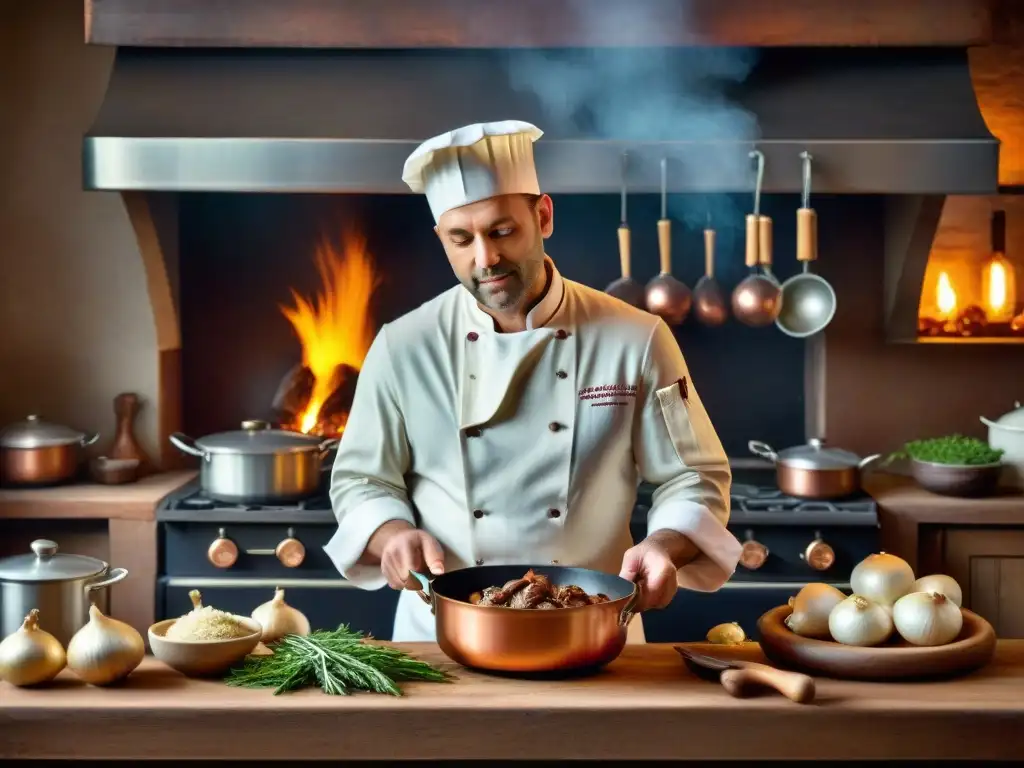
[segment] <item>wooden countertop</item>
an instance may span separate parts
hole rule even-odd
[[[918,524],[959,525],[1024,525],[1024,493],[1016,489],[1002,488],[996,495],[978,499],[949,497],[932,493],[918,486],[912,478],[904,475],[882,472],[865,473],[864,488],[884,511]]]
[[[1001,641],[993,664],[969,676],[946,682],[880,684],[819,679],[817,702],[799,706],[774,694],[734,700],[719,685],[694,677],[670,645],[629,646],[603,673],[587,678],[554,682],[503,678],[471,672],[448,661],[434,644],[403,644],[408,651],[453,670],[459,678],[450,684],[408,684],[404,698],[369,694],[331,697],[314,690],[274,696],[270,690],[233,689],[218,681],[189,680],[150,658],[120,687],[105,689],[87,687],[66,671],[49,689],[15,689],[4,683],[0,699],[0,758],[159,759],[482,759],[795,759],[916,758],[1013,759],[1024,753],[1024,641]],[[748,659],[763,660],[756,644],[726,650]]]
[[[192,470],[159,473],[145,477],[135,482],[121,485],[108,485],[93,483],[77,483],[48,488],[16,489],[8,488],[0,489],[0,518],[48,518],[154,520],[156,507],[161,500],[193,479],[197,473]]]

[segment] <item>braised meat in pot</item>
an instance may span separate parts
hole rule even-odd
[[[599,593],[591,595],[577,585],[554,585],[546,575],[536,573],[531,569],[521,578],[511,580],[500,586],[492,586],[470,595],[469,602],[475,605],[524,609],[549,610],[563,608],[572,608],[607,602],[611,599],[607,595]]]

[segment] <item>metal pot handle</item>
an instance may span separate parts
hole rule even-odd
[[[433,593],[430,587],[430,579],[426,576],[416,571],[410,571],[410,575],[414,577],[421,585],[421,589],[416,591],[420,598],[426,603],[430,605],[431,613],[435,615],[435,607],[433,599]]]
[[[859,463],[857,467],[859,471],[863,471],[871,465],[876,463],[880,459],[882,458],[882,454],[873,454],[862,459]]]
[[[318,449],[321,461],[326,458],[329,452],[340,444],[340,438],[332,438],[323,441],[319,444]]]
[[[760,441],[752,440],[748,442],[748,448],[753,454],[770,461],[777,464],[778,454],[769,445]]]
[[[641,586],[634,582],[634,589],[627,603],[623,608],[620,614],[619,620],[620,626],[627,626],[633,617],[642,611],[634,610],[641,597]]]
[[[80,444],[82,448],[87,447],[92,445],[97,442],[100,436],[99,433],[93,433],[92,435],[88,435],[83,437]]]
[[[171,443],[180,450],[185,453],[202,459],[206,461],[210,461],[210,454],[198,448],[193,439],[182,433],[174,432],[168,438]]]
[[[107,577],[99,581],[86,584],[85,589],[87,599],[91,591],[99,590],[117,583],[125,579],[128,575],[128,571],[123,568],[112,568],[109,572]]]

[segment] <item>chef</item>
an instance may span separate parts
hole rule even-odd
[[[665,607],[680,588],[709,592],[719,589],[733,573],[742,547],[727,529],[731,475],[726,455],[705,410],[673,334],[660,318],[562,276],[544,246],[554,227],[552,200],[540,191],[532,148],[542,131],[526,122],[506,121],[465,126],[426,141],[407,158],[402,178],[414,192],[425,194],[442,245],[459,284],[380,329],[367,353],[331,476],[330,496],[339,527],[325,549],[342,575],[358,588],[401,588],[392,640],[434,641],[434,619],[409,571],[434,574],[484,564],[562,564],[614,573],[640,584],[642,609]],[[647,520],[647,537],[635,545],[628,529],[640,480],[657,486]],[[643,643],[642,623],[635,616],[627,640]]]

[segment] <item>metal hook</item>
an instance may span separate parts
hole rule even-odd
[[[809,204],[811,188],[812,171],[811,166],[813,158],[809,152],[804,151],[799,154],[803,162],[803,178],[802,201],[802,208],[809,209]]]
[[[621,159],[621,221],[624,226],[628,220],[627,217],[627,182],[628,160],[628,152],[623,151]]]
[[[757,160],[757,171],[754,201],[754,215],[760,215],[760,199],[762,188],[764,172],[765,160],[763,153],[758,150],[754,150],[749,153],[749,158]]]

